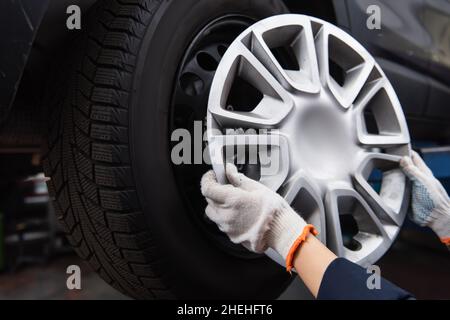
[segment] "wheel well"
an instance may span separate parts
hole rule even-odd
[[[43,94],[47,89],[53,70],[59,67],[60,63],[64,63],[66,46],[78,35],[79,31],[69,31],[65,26],[65,21],[67,17],[66,10],[67,6],[74,4],[79,5],[83,12],[88,10],[97,0],[50,0],[47,10],[36,32],[30,52],[26,58],[26,62],[13,104],[4,121],[0,125],[0,172],[5,181],[30,174],[40,170],[40,161],[38,156],[47,130],[47,110],[43,102]],[[0,191],[2,186],[0,182]]]
[[[336,14],[334,5],[332,0],[318,0],[310,1],[288,0],[284,0],[286,5],[292,13],[296,13],[308,15],[316,17],[324,20],[334,24],[337,22]]]
[[[66,17],[65,8],[70,4],[77,4],[86,12],[97,0],[51,0],[47,11],[39,28],[18,89],[17,95],[6,123],[2,125],[5,130],[0,131],[0,154],[3,149],[18,148],[40,147],[45,127],[46,111],[39,102],[42,98],[42,94],[45,90],[52,70],[55,66],[55,62],[64,59],[63,49],[77,35],[78,31],[69,31],[63,27],[55,28],[55,25],[64,26]],[[337,22],[333,0],[317,0],[313,1],[283,0],[291,12],[311,15],[333,23]],[[14,139],[9,138],[14,135]]]

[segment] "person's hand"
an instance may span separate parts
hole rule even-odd
[[[450,200],[446,191],[439,181],[436,179],[431,171],[417,153],[413,151],[412,158],[406,157],[401,160],[400,164],[403,170],[413,183],[412,190],[412,212],[411,216],[412,220],[421,226],[428,226],[438,235],[443,243],[450,245]]]
[[[299,236],[307,237],[309,231],[316,233],[315,229],[307,224],[289,205],[281,196],[260,183],[249,178],[238,172],[235,166],[227,163],[226,170],[226,175],[230,184],[223,185],[219,184],[213,171],[209,171],[203,177],[201,183],[202,192],[208,203],[206,210],[206,215],[217,224],[220,230],[228,235],[232,242],[239,244],[256,253],[263,253],[268,247],[273,249],[286,259],[295,243],[299,243]]]

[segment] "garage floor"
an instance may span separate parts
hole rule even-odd
[[[28,267],[24,267],[15,273],[4,273],[0,275],[0,300],[7,299],[34,299],[54,299],[75,300],[82,299],[86,300],[107,299],[115,300],[127,298],[106,283],[74,254],[70,254],[58,258],[46,265]],[[66,269],[70,265],[79,265],[81,269],[81,290],[67,290],[66,283],[67,278]]]
[[[450,299],[450,251],[441,244],[434,234],[407,230],[402,232],[400,239],[396,242],[392,249],[376,264],[381,267],[382,276],[415,295],[417,299]]]
[[[0,299],[127,299],[124,295],[111,288],[85,265],[74,255],[67,255],[54,259],[50,264],[39,266],[25,267],[14,273],[6,273],[0,274]],[[419,299],[450,299],[450,252],[441,246],[432,234],[408,230],[403,232],[399,239],[391,250],[378,262],[383,276],[393,282],[411,292]],[[81,290],[70,291],[66,287],[67,274],[65,273],[67,266],[75,264],[80,265],[82,274]],[[283,297],[289,299],[298,299],[298,295],[294,289]]]

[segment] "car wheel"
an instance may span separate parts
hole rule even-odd
[[[111,1],[98,1],[89,12],[81,34],[74,43],[60,82],[51,88],[48,103],[52,109],[47,152],[45,158],[45,172],[50,179],[48,184],[58,215],[70,242],[77,252],[106,281],[116,288],[134,298],[245,298],[269,299],[277,297],[291,281],[285,271],[264,255],[254,255],[231,243],[204,216],[204,204],[199,192],[199,179],[208,166],[201,165],[174,166],[170,158],[171,148],[170,136],[173,129],[180,128],[192,130],[192,120],[205,120],[208,95],[215,70],[228,45],[246,28],[260,19],[288,11],[281,1],[267,0],[234,1],[230,0],[199,0],[165,1],[149,0]]]
[[[225,162],[237,162],[246,175],[250,175],[283,196],[307,221],[317,227],[321,241],[327,244],[337,255],[364,266],[372,265],[388,250],[399,232],[405,218],[409,202],[409,189],[408,180],[400,168],[401,157],[410,155],[411,147],[407,124],[395,91],[379,65],[365,48],[344,31],[325,21],[308,16],[287,14],[268,18],[253,25],[234,40],[221,61],[211,88],[208,111],[208,140],[212,163],[219,181],[225,182]],[[285,264],[273,251],[266,253],[280,264]],[[240,94],[245,83],[245,95]]]

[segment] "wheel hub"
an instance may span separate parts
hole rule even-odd
[[[291,164],[293,170],[298,170],[303,169],[313,178],[324,181],[349,179],[349,169],[352,165],[354,155],[357,151],[358,147],[348,122],[353,120],[346,113],[336,108],[335,103],[330,95],[324,92],[319,98],[312,98],[310,103],[305,103],[302,99],[298,99],[294,109],[289,117],[279,130],[282,134],[297,142],[291,144],[292,161]]]
[[[408,201],[408,189],[407,180],[399,168],[399,160],[410,153],[410,141],[406,122],[394,90],[381,69],[370,54],[355,40],[338,28],[322,20],[300,15],[283,15],[269,18],[255,24],[242,33],[229,47],[219,65],[211,87],[208,108],[208,135],[209,151],[215,172],[220,182],[225,183],[225,163],[241,161],[236,151],[240,145],[250,150],[252,146],[257,146],[258,168],[240,163],[241,170],[279,193],[310,223],[314,224],[320,231],[320,239],[337,254],[362,265],[372,264],[385,253],[395,238],[405,217]],[[268,158],[277,163],[276,172],[261,160]],[[270,250],[266,254],[281,264],[285,263]]]

